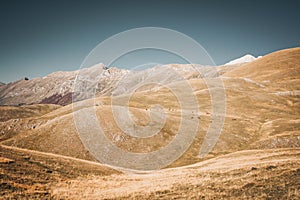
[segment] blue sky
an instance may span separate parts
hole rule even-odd
[[[193,38],[205,48],[217,64],[222,64],[248,53],[255,55],[264,55],[277,50],[292,47],[300,46],[300,1],[247,1],[239,0],[217,1],[213,0],[201,1],[171,1],[167,0],[161,1],[92,1],[48,0],[32,1],[0,0],[0,70],[0,82],[8,82],[20,79],[26,76],[32,78],[46,75],[54,71],[75,70],[79,68],[86,55],[100,42],[115,34],[129,29],[141,27],[162,27],[177,30]],[[121,62],[119,62],[120,67],[124,67]]]

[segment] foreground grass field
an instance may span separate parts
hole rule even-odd
[[[122,173],[112,169],[108,166],[93,162],[74,158],[12,147],[0,146],[1,199],[229,199],[298,199],[300,195],[300,149],[251,150],[238,152],[218,157],[194,164],[182,167],[149,172],[132,172]]]

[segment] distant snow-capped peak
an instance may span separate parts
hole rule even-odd
[[[251,62],[261,57],[262,56],[258,56],[257,58],[252,55],[248,54],[245,55],[241,57],[231,61],[225,64],[226,65],[230,65],[239,64]]]

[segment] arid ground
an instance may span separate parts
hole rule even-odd
[[[77,72],[55,73],[47,77],[20,81],[0,86],[0,164],[0,199],[7,199],[300,199],[300,47],[275,52],[248,63],[213,67],[204,67],[201,74],[190,65],[181,65],[173,64],[130,74],[126,71],[114,69],[109,73],[101,66],[91,68],[93,72],[100,72],[102,78],[94,99],[82,99],[71,104],[71,94],[69,90]],[[74,113],[83,113],[93,109],[106,137],[120,149],[138,153],[148,153],[162,148],[173,140],[179,130],[183,112],[188,123],[199,125],[195,137],[188,149],[177,159],[162,169],[150,171],[121,170],[97,161],[93,153],[84,146],[74,121]],[[114,106],[128,107],[136,126],[145,127],[151,122],[149,111],[155,105],[161,105],[165,110],[165,122],[157,134],[144,138],[133,137],[123,132],[116,122],[112,110],[112,101]],[[198,156],[206,135],[214,119],[213,106],[226,102],[226,113],[221,113],[225,121],[215,147],[204,157]],[[187,104],[185,109],[180,108],[182,104],[172,90],[184,91],[187,82],[196,98],[198,111],[192,110],[193,106],[187,97],[180,100]],[[163,83],[137,87],[141,77],[146,80]],[[177,72],[185,80],[178,80],[166,75],[170,69]],[[219,85],[214,85],[219,79],[224,84],[225,98],[219,92]],[[212,104],[210,91],[219,97]],[[118,80],[122,83],[123,90],[119,90]],[[50,84],[55,82],[63,87],[55,87]],[[49,95],[41,96],[42,91],[48,91]],[[93,128],[87,126],[87,131],[93,132]],[[128,121],[123,119],[124,126],[128,126]],[[152,129],[146,129],[145,134],[151,133]],[[130,99],[126,105],[122,104],[126,99]],[[117,95],[112,95],[112,91],[118,91]],[[128,78],[122,80],[124,73]],[[86,68],[84,73],[90,74]],[[211,83],[209,89],[206,83]],[[63,86],[66,81],[68,86]],[[153,129],[157,128],[154,123]]]

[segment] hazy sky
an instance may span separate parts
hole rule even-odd
[[[115,1],[111,0],[103,1],[69,1],[65,0],[31,1],[0,0],[0,73],[0,82],[7,82],[13,81],[26,76],[32,78],[45,75],[54,71],[63,70],[74,70],[78,69],[86,55],[100,42],[113,35],[132,28],[152,26],[170,28],[181,32],[195,39],[207,50],[217,64],[223,64],[230,60],[249,53],[255,56],[262,55],[284,48],[300,46],[300,1],[256,1],[250,0],[228,1],[216,1],[212,0],[202,1],[169,1],[165,0],[155,1]]]

